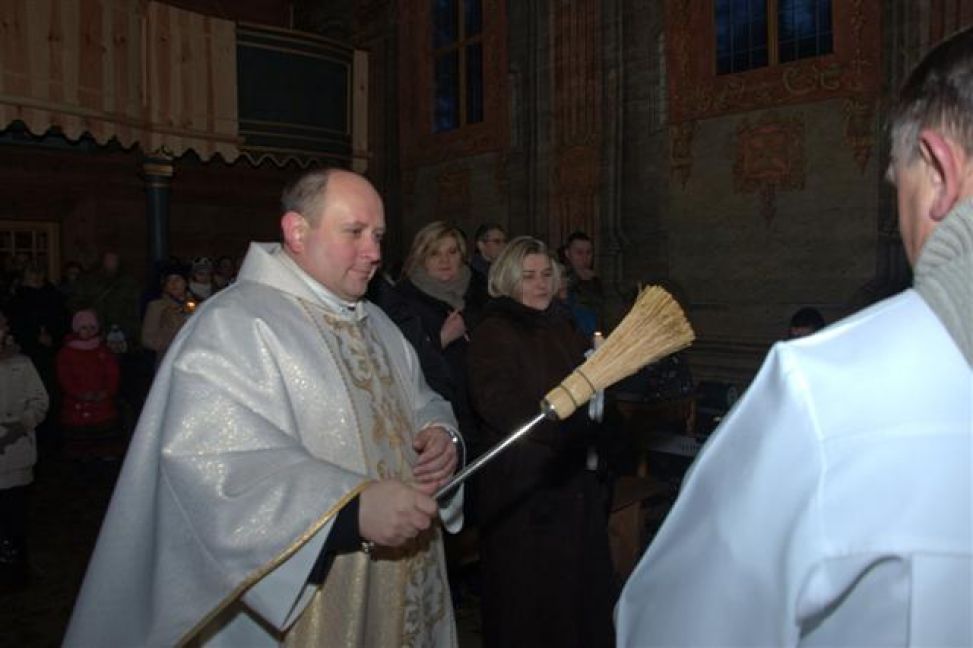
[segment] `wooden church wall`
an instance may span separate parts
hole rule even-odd
[[[54,223],[59,240],[58,268],[66,261],[73,260],[91,268],[106,249],[120,251],[128,269],[141,281],[147,280],[148,254],[145,184],[141,174],[142,158],[137,152],[57,143],[44,146],[0,145],[0,191],[8,198],[0,214],[0,220]],[[278,240],[279,193],[284,184],[301,171],[295,167],[280,169],[268,163],[256,169],[242,159],[231,166],[217,159],[203,164],[186,157],[176,161],[170,200],[170,252],[186,261],[200,255],[240,255],[251,240]]]

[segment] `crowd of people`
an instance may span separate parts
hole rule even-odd
[[[504,226],[485,223],[470,239],[456,226],[438,220],[420,228],[397,277],[379,270],[384,217],[381,201],[365,178],[338,169],[309,172],[283,192],[282,244],[253,244],[230,291],[210,285],[210,266],[194,261],[189,277],[167,266],[154,299],[142,299],[140,348],[156,351],[157,377],[136,428],[112,506],[108,514],[65,641],[170,642],[193,636],[210,641],[249,641],[272,630],[302,637],[325,618],[354,645],[391,645],[412,634],[441,645],[453,631],[451,590],[463,589],[434,518],[458,531],[462,519],[479,530],[480,577],[467,584],[480,595],[489,644],[537,644],[567,607],[579,612],[558,623],[565,645],[611,645],[612,570],[606,521],[609,484],[588,456],[601,425],[582,412],[562,423],[549,423],[474,480],[437,501],[431,496],[461,464],[470,461],[535,410],[543,393],[583,360],[595,328],[601,327],[603,295],[593,271],[590,236],[573,233],[560,260],[540,240],[522,236],[508,242]],[[240,538],[243,554],[218,540],[232,519],[255,507],[274,511],[274,533]],[[76,312],[71,353],[106,351],[97,338],[95,310]],[[387,582],[398,617],[355,605],[378,595],[380,583]],[[118,384],[118,370],[104,372],[106,385],[90,391],[111,399]],[[192,597],[159,575],[192,574]],[[108,629],[99,611],[107,606],[141,612],[116,618]],[[233,588],[256,572],[261,577],[240,599],[227,598]],[[309,600],[308,587],[321,585],[321,595]],[[526,468],[532,477],[519,483],[514,476]],[[560,579],[538,578],[528,565]],[[579,560],[587,568],[571,579]],[[118,575],[121,559],[130,578]],[[158,493],[158,478],[171,485]],[[239,574],[229,580],[213,571]],[[287,554],[297,537],[301,548]]]
[[[135,429],[65,640],[65,645],[457,645],[447,538],[467,523],[478,529],[485,646],[814,645],[968,645],[973,639],[968,615],[973,603],[970,501],[973,271],[973,31],[965,31],[935,50],[908,80],[893,118],[892,178],[899,195],[900,228],[917,285],[815,335],[824,318],[809,309],[796,312],[785,342],[775,345],[753,384],[714,433],[688,476],[676,505],[619,596],[609,550],[607,518],[612,472],[598,454],[615,431],[584,409],[561,421],[545,421],[462,486],[443,489],[458,469],[537,413],[541,397],[583,361],[595,331],[606,329],[604,290],[593,268],[593,240],[584,232],[572,233],[556,253],[534,236],[508,237],[499,223],[483,224],[470,239],[456,226],[437,220],[418,230],[399,277],[382,271],[383,201],[365,177],[336,168],[308,172],[283,191],[279,243],[252,243],[238,273],[198,258],[185,276],[175,265],[161,273],[158,295],[142,296],[120,270],[117,255],[106,255],[100,268],[55,288],[29,265],[0,312],[0,384],[5,384],[4,471],[0,477],[4,551],[26,553],[24,528],[6,520],[22,514],[29,477],[34,430],[51,410],[70,441],[103,451],[117,421],[122,357],[140,348],[156,351],[156,377]]]
[[[19,590],[29,583],[27,532],[28,493],[38,459],[42,465],[60,455],[83,466],[99,462],[118,462],[124,455],[128,438],[152,378],[153,368],[197,304],[234,280],[233,261],[225,256],[215,270],[209,259],[200,257],[185,265],[172,258],[161,271],[161,284],[143,289],[121,262],[117,252],[104,252],[98,265],[86,271],[79,262],[65,262],[59,283],[50,282],[46,266],[22,253],[4,258],[0,286],[0,347],[5,420],[4,452],[0,452],[0,579],[3,590]]]

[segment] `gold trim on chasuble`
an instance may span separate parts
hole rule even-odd
[[[288,559],[316,534],[338,511],[359,495],[369,482],[364,481],[339,500],[288,547],[275,557],[262,566],[256,569],[225,597],[220,603],[178,640],[176,646],[185,646],[195,639],[197,635],[223,611],[247,590],[258,582]]]
[[[376,547],[369,556],[359,552],[336,556],[326,579],[304,612],[287,634],[284,643],[289,646],[400,646],[414,648],[456,643],[445,576],[445,563],[438,525],[434,525],[407,545],[398,548]],[[366,321],[354,321],[326,312],[315,314],[310,305],[302,301],[302,305],[318,327],[340,372],[357,421],[367,468],[372,476],[382,479],[396,478],[410,483],[415,456],[411,446],[413,422],[407,403],[407,392],[397,383],[395,369],[381,340]]]

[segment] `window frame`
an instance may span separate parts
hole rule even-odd
[[[398,111],[400,142],[400,161],[404,168],[488,152],[504,150],[509,140],[510,104],[507,52],[506,0],[481,0],[482,28],[483,119],[451,130],[434,131],[435,93],[432,2],[428,0],[399,0],[398,65],[399,100]]]
[[[60,226],[57,222],[40,220],[26,220],[0,219],[0,233],[10,235],[8,246],[6,236],[0,236],[0,258],[20,252],[28,253],[30,260],[36,262],[38,258],[37,253],[42,250],[46,255],[46,269],[48,281],[55,283],[60,280],[61,269]],[[30,235],[31,241],[30,245],[26,248],[17,245],[16,238],[17,233]],[[38,236],[42,233],[46,238],[46,245],[38,244]]]

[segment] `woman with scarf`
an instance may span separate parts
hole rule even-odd
[[[476,426],[469,409],[466,382],[466,359],[469,335],[486,297],[485,285],[474,278],[474,274],[467,263],[467,248],[465,238],[459,229],[442,221],[435,221],[422,228],[416,235],[409,255],[403,269],[403,279],[395,286],[403,302],[398,312],[389,313],[392,319],[398,323],[407,311],[421,320],[424,331],[434,347],[445,359],[450,373],[439,380],[427,375],[431,387],[451,402],[467,447],[467,461],[478,450],[476,440]]]
[[[439,220],[425,226],[417,234],[403,269],[403,278],[395,287],[400,298],[386,311],[401,329],[418,319],[427,339],[417,350],[421,353],[441,355],[442,361],[427,357],[423,367],[435,366],[437,370],[425,374],[429,386],[450,402],[464,439],[467,462],[485,449],[478,441],[477,424],[470,407],[467,391],[467,352],[470,332],[486,299],[486,287],[482,277],[473,271],[467,263],[467,248],[465,238],[459,229]],[[475,573],[464,568],[474,560],[468,549],[474,545],[471,534],[476,525],[477,487],[475,481],[466,483],[464,499],[464,535],[447,539],[446,546],[450,585],[455,607],[462,606],[464,588],[476,588]]]
[[[106,345],[99,333],[99,324],[94,310],[81,310],[74,314],[72,321],[73,333],[69,334],[57,356],[57,376],[63,395],[60,420],[64,430],[68,453],[78,458],[119,458],[123,452],[123,445],[119,432],[119,416],[115,401],[119,386],[119,367],[115,355]]]

